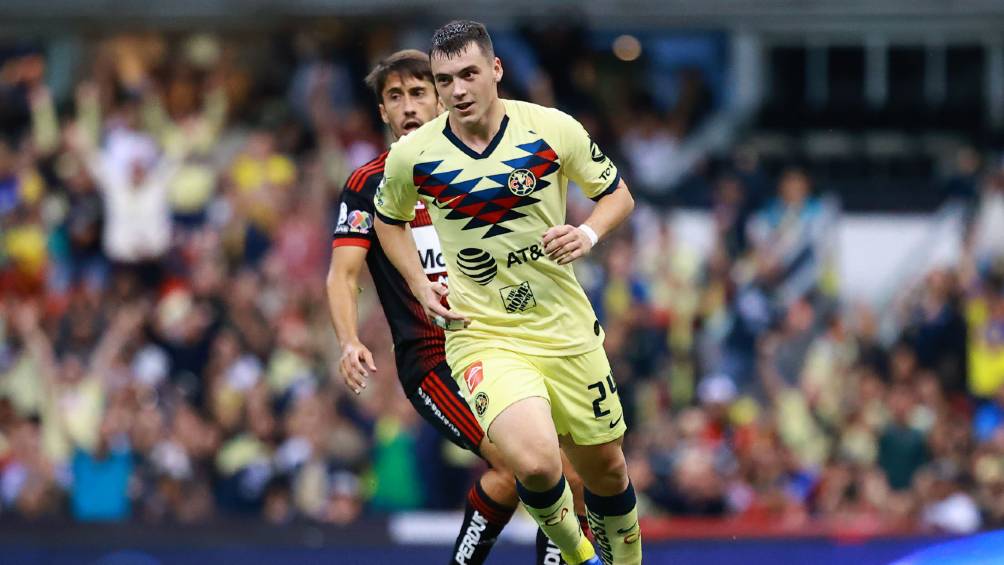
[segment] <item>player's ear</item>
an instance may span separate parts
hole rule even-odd
[[[388,114],[383,103],[380,103],[378,106],[380,114],[381,119],[383,123],[389,125],[391,122]]]
[[[500,59],[496,56],[493,62],[493,73],[495,82],[497,83],[501,82],[503,74],[503,69],[502,64]]]

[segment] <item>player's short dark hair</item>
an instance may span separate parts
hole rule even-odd
[[[494,56],[494,50],[491,38],[484,24],[469,20],[454,20],[441,27],[433,34],[430,51],[430,56],[440,54],[450,58],[460,55],[472,42],[478,45],[484,55],[490,58]]]
[[[381,60],[365,78],[364,82],[374,93],[378,100],[382,101],[383,90],[390,75],[397,74],[402,80],[408,76],[434,84],[429,58],[427,54],[415,49],[407,49],[396,52]]]

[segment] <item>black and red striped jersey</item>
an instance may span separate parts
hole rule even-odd
[[[405,281],[380,246],[373,224],[375,216],[374,197],[382,179],[387,151],[373,160],[355,170],[346,183],[338,207],[338,217],[333,236],[332,248],[347,245],[359,246],[367,249],[366,261],[392,334],[399,377],[406,394],[412,394],[426,374],[445,359],[445,336],[443,330],[431,323],[417,299],[412,295]],[[418,201],[414,220],[409,223],[418,248],[422,265],[430,279],[446,282],[446,266],[431,218],[423,203]]]

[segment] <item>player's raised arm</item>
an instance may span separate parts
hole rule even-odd
[[[582,126],[568,115],[556,111],[556,126],[560,133],[562,158],[565,174],[579,186],[585,194],[598,203],[585,222],[577,227],[569,225],[553,226],[546,231],[542,239],[545,251],[551,259],[563,265],[571,262],[589,253],[594,245],[623,222],[634,209],[634,201],[627,186],[613,163],[590,138]]]
[[[405,280],[414,296],[419,300],[429,317],[438,325],[449,329],[451,320],[467,324],[465,319],[442,304],[442,300],[447,296],[448,290],[442,283],[429,281],[420,262],[418,250],[408,224],[414,217],[414,208],[417,201],[417,192],[413,184],[397,180],[405,177],[397,168],[398,160],[392,150],[387,159],[385,177],[378,190],[375,199],[377,218],[375,222],[376,232],[384,252]]]

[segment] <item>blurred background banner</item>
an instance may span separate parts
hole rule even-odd
[[[360,293],[360,332],[380,368],[366,394],[348,395],[337,371],[339,350],[328,319],[324,282],[338,197],[349,173],[387,148],[388,138],[362,79],[378,59],[400,48],[427,48],[432,29],[455,17],[486,21],[505,69],[503,95],[561,108],[575,116],[620,169],[640,204],[630,222],[575,266],[599,316],[630,429],[625,445],[652,563],[889,562],[936,540],[1004,526],[1004,5],[993,0],[740,1],[442,2],[389,0],[7,1],[0,2],[0,553],[5,563],[311,562],[376,563],[406,554],[415,565],[442,561],[479,460],[447,444],[415,414],[397,383],[389,334],[371,283]],[[527,562],[533,533],[523,521],[509,531],[494,563]],[[593,204],[570,189],[569,224],[581,223]]]

